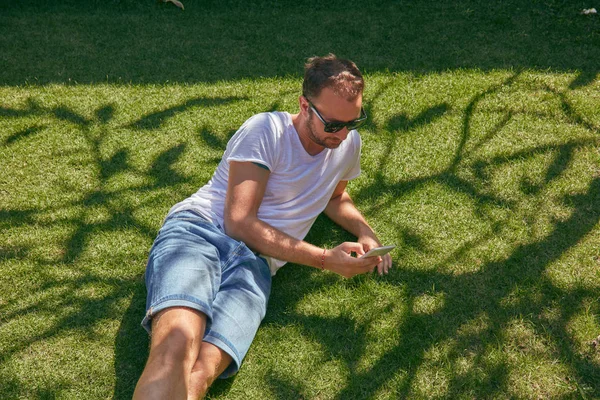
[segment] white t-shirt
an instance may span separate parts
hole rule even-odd
[[[210,181],[190,197],[172,207],[169,214],[179,211],[193,209],[223,227],[224,208],[230,161],[251,162],[260,164],[268,168],[270,173],[263,199],[258,211],[258,218],[276,228],[297,239],[303,239],[318,216],[325,208],[331,197],[335,188],[340,181],[353,179],[360,175],[360,160],[361,140],[357,131],[352,131],[337,149],[325,149],[315,156],[308,154],[301,143],[290,114],[286,112],[259,113],[247,120],[230,140],[222,159]],[[268,261],[272,275],[287,262],[266,256],[262,256]]]

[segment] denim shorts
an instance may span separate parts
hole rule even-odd
[[[203,340],[212,343],[230,355],[234,361],[220,377],[225,378],[237,372],[265,315],[271,286],[271,275],[267,262],[252,252],[244,243],[236,241],[225,234],[222,228],[192,211],[181,211],[170,215],[165,221],[151,249],[145,275],[147,291],[146,314],[141,324],[150,334],[152,317],[160,311],[170,307],[187,307],[204,313],[208,318]]]

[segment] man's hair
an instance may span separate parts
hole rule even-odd
[[[323,57],[313,57],[308,59],[305,65],[305,72],[303,84],[303,95],[310,99],[318,98],[323,88],[329,88],[333,90],[335,94],[340,96],[350,101],[354,100],[358,95],[362,94],[364,87],[364,81],[360,71],[353,61],[345,59],[339,59],[332,53]]]

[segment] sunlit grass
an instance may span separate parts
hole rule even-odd
[[[296,112],[302,59],[331,51],[354,58],[366,72],[365,107],[371,119],[362,131],[362,175],[348,185],[351,194],[385,244],[395,243],[394,268],[388,276],[361,276],[349,280],[292,264],[277,272],[267,316],[238,376],[215,384],[209,398],[427,399],[436,398],[600,398],[600,352],[590,344],[600,333],[600,89],[597,77],[597,20],[581,18],[576,8],[556,2],[479,6],[473,2],[457,2],[432,8],[423,3],[371,5],[361,14],[355,4],[314,6],[314,10],[236,2],[226,5],[186,3],[186,10],[127,2],[50,3],[30,1],[17,4],[0,17],[0,60],[7,66],[0,73],[0,310],[0,398],[130,398],[147,356],[148,337],[139,324],[144,314],[145,292],[143,274],[148,251],[167,210],[209,180],[230,136],[253,113],[275,110]],[[328,247],[353,238],[324,217],[318,219],[307,240]]]
[[[597,84],[574,91],[566,89],[572,75],[507,71],[484,72],[464,70],[417,77],[410,74],[369,74],[366,101],[373,121],[363,130],[363,175],[348,188],[385,243],[397,243],[394,271],[387,277],[362,277],[348,281],[290,266],[276,276],[271,309],[239,376],[212,395],[277,397],[294,392],[306,397],[362,396],[428,398],[452,396],[555,397],[595,390],[590,383],[598,376],[598,357],[585,344],[598,332],[598,215],[599,143],[595,118],[570,104],[597,101],[580,93],[598,91]],[[295,112],[298,81],[292,77],[191,85],[93,85],[2,88],[1,168],[12,173],[2,175],[2,268],[8,279],[2,280],[1,376],[12,379],[5,396],[37,397],[48,391],[66,396],[107,397],[113,390],[120,366],[129,366],[127,380],[132,386],[143,363],[147,338],[137,324],[143,315],[143,268],[149,246],[168,208],[208,180],[229,136],[249,115],[274,108]],[[329,246],[351,238],[322,218],[310,234],[310,241]],[[115,360],[115,341],[136,358]],[[121,319],[127,311],[127,336]]]

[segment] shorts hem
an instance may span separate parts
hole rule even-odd
[[[205,303],[193,297],[184,295],[172,295],[156,302],[151,306],[148,309],[142,321],[141,326],[151,335],[151,320],[157,313],[168,308],[179,307],[186,307],[201,312],[207,316],[207,325],[209,324],[212,317],[212,308]]]
[[[223,351],[227,353],[232,358],[232,362],[218,378],[221,379],[225,379],[234,375],[237,373],[241,365],[241,361],[240,356],[238,352],[235,348],[233,344],[229,342],[226,338],[216,332],[210,331],[204,335],[203,341],[210,343],[221,349]]]

